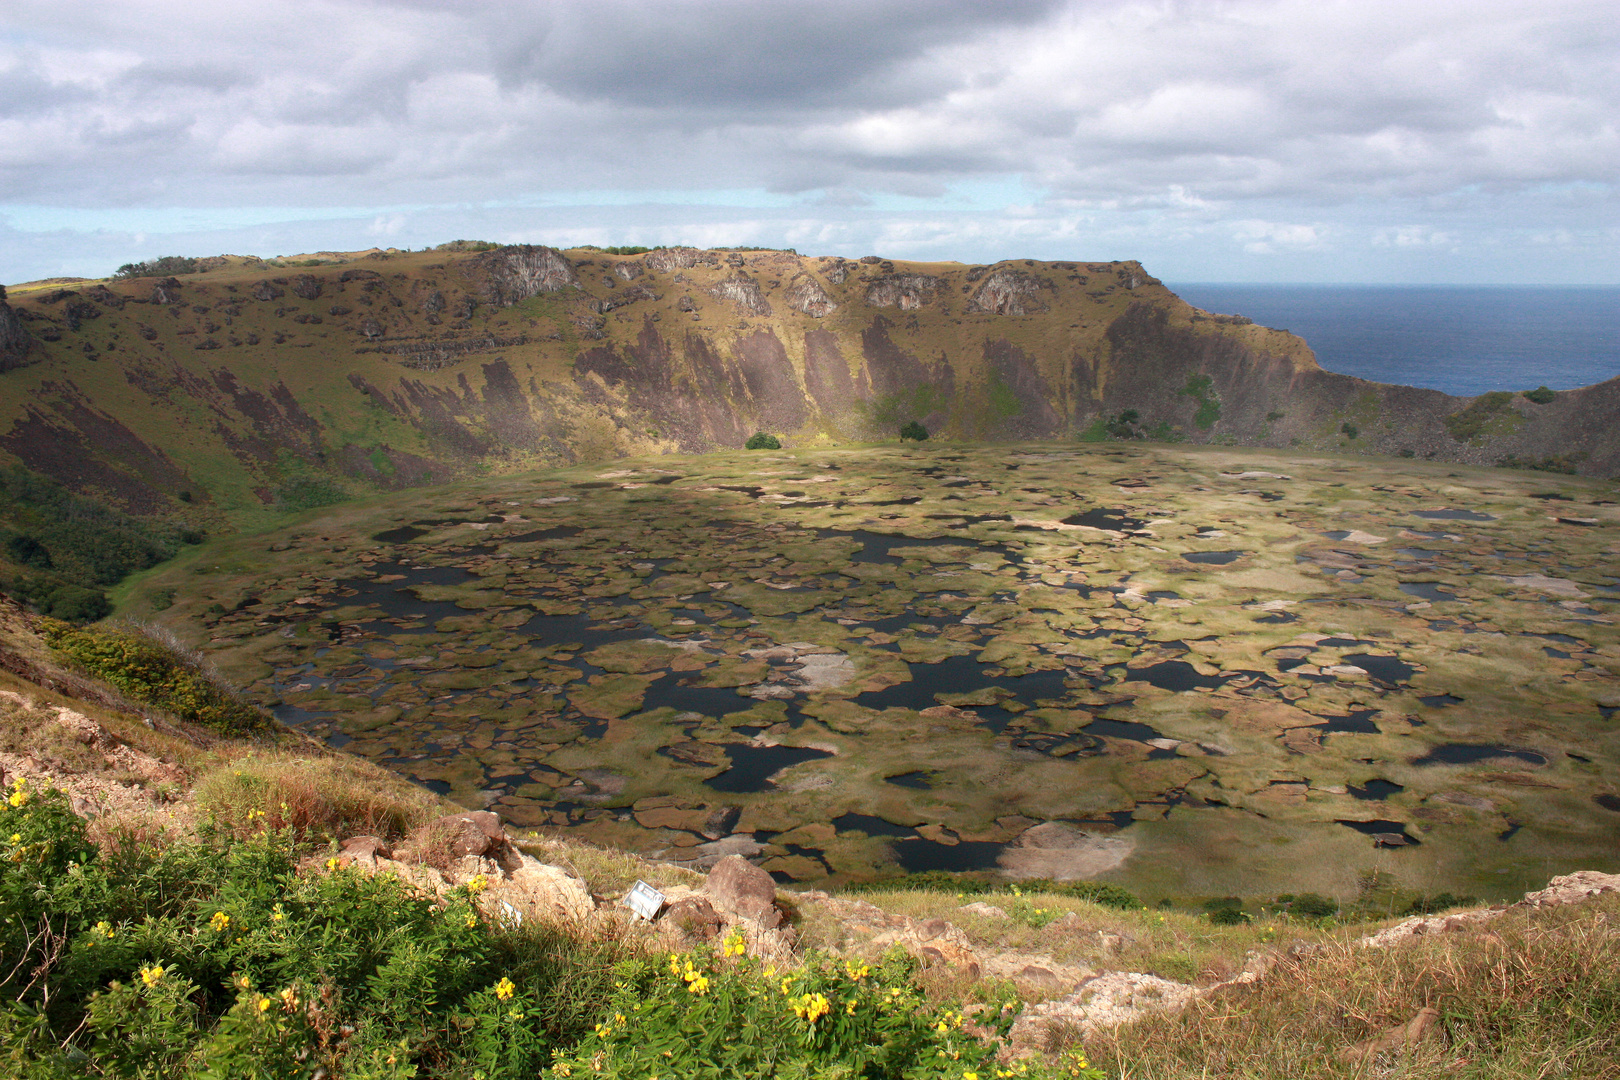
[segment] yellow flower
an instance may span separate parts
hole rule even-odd
[[[495,988],[495,994],[498,999],[504,1001],[510,999],[513,995],[515,991],[515,986],[509,978],[503,977],[497,984]]]
[[[22,840],[20,833],[13,833],[9,841],[14,844],[19,844]]]
[[[258,1012],[263,1013],[269,1010],[272,1004],[271,998],[260,996],[256,1000],[255,1005]]]
[[[478,923],[476,913],[470,912],[465,919],[465,927],[468,929],[473,929],[477,927]]]
[[[97,922],[93,928],[92,932],[97,935],[109,940],[114,937],[115,932],[110,924],[107,921],[103,920]]]
[[[230,925],[231,919],[227,913],[221,912],[216,912],[209,920],[209,927],[216,932],[223,931]]]
[[[298,998],[295,989],[290,986],[281,991],[279,995],[285,1008],[290,1009],[295,1008],[298,1003]]]
[[[867,964],[859,962],[855,960],[847,960],[845,965],[846,971],[851,978],[857,981],[860,981],[870,974],[870,968]]]
[[[688,992],[698,995],[706,994],[709,984],[709,980],[707,976],[699,975],[689,981]]]
[[[139,975],[144,985],[148,988],[154,987],[165,975],[165,968],[160,964],[139,968]]]
[[[327,859],[325,865],[329,872],[337,870],[340,865],[340,859],[334,856]]]
[[[941,1020],[936,1025],[936,1031],[941,1034],[946,1034],[949,1030],[949,1026],[945,1021]]]
[[[19,776],[15,782],[13,791],[7,801],[12,808],[19,808],[23,806],[29,801],[30,795],[27,789],[26,779]]]
[[[962,1076],[962,1080],[978,1080],[978,1076],[976,1072],[969,1071],[965,1071]]]
[[[819,993],[802,995],[792,1006],[794,1013],[808,1023],[813,1025],[820,1017],[826,1015],[830,1010],[830,1002],[825,996]]]
[[[250,978],[245,974],[238,974],[232,981],[235,986],[241,990],[247,990],[252,986]]]
[[[475,895],[487,889],[489,884],[489,880],[487,876],[483,874],[477,874],[468,880],[466,886],[469,893]]]

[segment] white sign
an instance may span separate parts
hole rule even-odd
[[[638,880],[621,902],[642,918],[650,921],[655,918],[662,909],[665,903],[664,895],[643,881]]]

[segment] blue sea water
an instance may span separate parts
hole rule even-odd
[[[1562,391],[1620,376],[1620,286],[1420,286],[1185,284],[1168,286],[1193,306],[1215,313],[1243,315],[1260,324],[1290,331],[1306,339],[1324,369],[1380,382],[1434,388],[1456,395],[1471,396],[1493,390],[1524,390],[1543,385]]]

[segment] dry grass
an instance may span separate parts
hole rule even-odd
[[[1542,911],[1511,911],[1484,930],[1428,936],[1389,949],[1364,949],[1346,940],[1324,947],[1305,959],[1284,963],[1253,987],[1234,987],[1195,1004],[1180,1015],[1157,1017],[1090,1037],[1086,1045],[1093,1059],[1124,1080],[1184,1080],[1217,1077],[1305,1080],[1393,1075],[1409,1078],[1581,1077],[1585,1080],[1615,1080],[1620,1069],[1620,897]],[[1426,1005],[1439,1010],[1443,1035],[1406,1051],[1385,1051],[1361,1062],[1343,1056],[1345,1050],[1407,1022]]]
[[[553,840],[525,841],[518,846],[545,862],[561,866],[577,874],[598,896],[621,896],[639,879],[659,889],[667,889],[674,886],[701,887],[706,875],[667,864],[651,862],[634,854],[579,842]]]
[[[245,836],[264,828],[290,830],[299,840],[340,840],[350,836],[372,834],[388,839],[400,838],[449,809],[435,796],[361,760],[340,755],[299,757],[277,754],[249,753],[200,777],[192,791],[197,810],[234,835]]]

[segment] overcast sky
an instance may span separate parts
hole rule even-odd
[[[1620,24],[1614,0],[1220,0],[1178,2],[955,0],[555,0],[5,0],[0,6],[0,281],[107,273],[123,262],[166,254],[278,254],[485,239],[507,242],[792,246],[805,253],[983,261],[1011,257],[1141,260],[1152,273],[1173,281],[1620,283]]]

